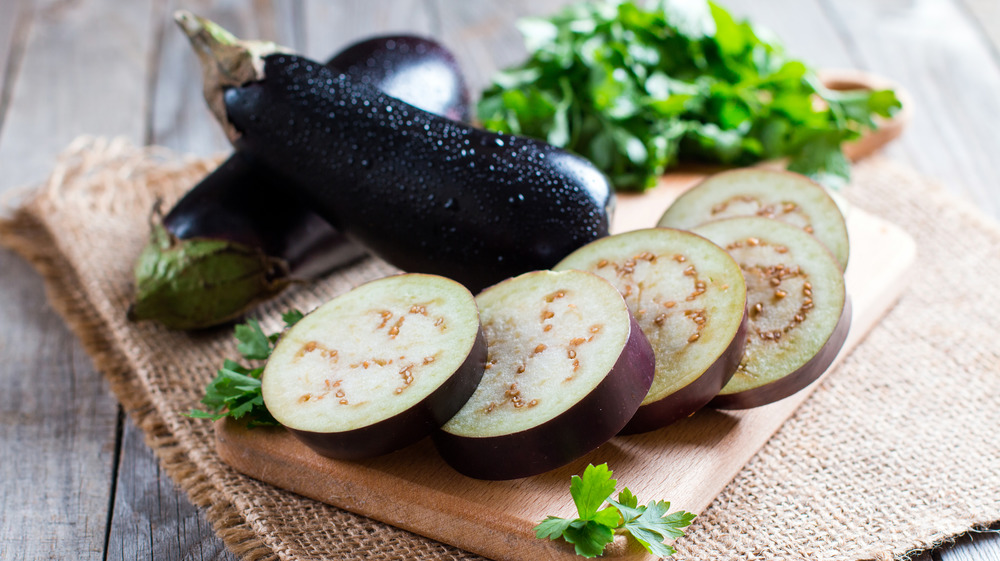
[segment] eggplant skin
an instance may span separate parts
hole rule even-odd
[[[236,146],[292,179],[316,212],[378,256],[406,271],[438,274],[456,279],[475,291],[526,271],[550,268],[573,250],[608,233],[613,191],[606,177],[587,160],[539,141],[484,131],[423,111],[305,58],[277,53],[264,58],[265,79],[225,90],[224,97],[228,120],[240,134]]]
[[[619,434],[624,435],[646,432],[662,428],[692,414],[712,401],[733,376],[737,369],[744,354],[749,326],[749,313],[745,307],[743,318],[732,341],[720,357],[698,378],[683,388],[657,401],[640,406],[632,418]]]
[[[282,259],[287,263],[290,274],[302,278],[311,278],[332,268],[360,258],[364,252],[312,211],[301,197],[285,187],[288,180],[255,162],[247,155],[236,152],[188,193],[163,217],[163,226],[180,240],[202,238],[223,240],[259,249],[267,255]]]
[[[416,405],[394,416],[354,430],[332,433],[315,432],[288,428],[290,433],[313,450],[326,457],[344,460],[356,460],[374,457],[392,452],[414,443],[429,435],[455,415],[474,392],[482,378],[487,357],[487,343],[481,326],[474,343],[466,359],[456,372],[442,385]]]
[[[748,409],[771,403],[790,396],[805,388],[821,377],[834,361],[847,339],[852,319],[852,303],[849,296],[845,296],[844,306],[840,317],[833,331],[817,354],[796,370],[781,378],[770,383],[738,393],[718,395],[708,403],[709,407],[720,409]]]
[[[542,424],[526,430],[496,437],[470,437],[455,435],[442,430],[433,433],[433,442],[443,459],[458,472],[477,479],[506,480],[531,476],[546,472],[572,462],[609,440],[627,424],[646,395],[653,382],[655,357],[652,347],[630,311],[630,336],[619,358],[606,378],[583,399],[559,415]]]
[[[355,43],[342,51],[327,63],[328,68],[341,70],[355,80],[369,84],[392,96],[411,104],[453,120],[469,122],[471,107],[468,90],[458,63],[453,54],[441,45],[431,40],[411,35],[377,36]]]

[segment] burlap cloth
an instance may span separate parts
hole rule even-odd
[[[1000,519],[1000,226],[909,171],[878,159],[859,164],[847,195],[851,202],[902,226],[918,241],[919,257],[908,291],[884,320],[747,465],[677,543],[678,559],[853,559],[903,557]],[[249,559],[472,559],[473,554],[256,482],[229,469],[215,453],[211,423],[182,416],[198,402],[223,357],[236,355],[229,328],[195,336],[127,322],[124,312],[132,294],[131,265],[147,237],[149,208],[158,197],[168,205],[214,166],[216,161],[184,159],[162,150],[97,139],[79,139],[62,156],[50,179],[0,221],[0,241],[28,259],[43,275],[51,301],[79,337],[173,479],[202,507],[229,548]],[[259,310],[265,329],[277,329],[279,313],[291,306],[306,310],[362,281],[393,271],[372,259],[317,284],[299,287]]]

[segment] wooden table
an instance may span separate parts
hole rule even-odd
[[[214,19],[240,35],[271,38],[320,59],[356,39],[376,33],[408,31],[436,37],[457,52],[475,96],[495,69],[519,61],[524,53],[513,23],[519,15],[551,13],[565,0],[426,0],[410,2],[323,0],[0,0],[0,192],[44,179],[57,153],[79,134],[123,136],[136,143],[156,144],[205,156],[227,150],[225,140],[205,111],[195,59],[169,15],[182,6]],[[105,382],[47,302],[38,274],[10,251],[0,250],[0,465],[0,559],[233,559],[198,511],[162,472],[139,430],[124,416]],[[888,156],[938,180],[1000,219],[1000,4],[995,0],[723,0],[723,4],[778,33],[791,53],[824,68],[858,68],[884,75],[904,85],[914,97],[915,116],[906,134],[885,151]],[[919,557],[922,561],[993,560],[1000,558],[1000,537],[979,536]]]

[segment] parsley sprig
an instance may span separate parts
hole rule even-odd
[[[670,503],[665,501],[653,501],[644,506],[640,505],[636,496],[626,487],[618,495],[617,501],[610,498],[616,489],[617,481],[611,477],[613,473],[605,463],[598,466],[588,465],[582,476],[573,475],[571,479],[570,492],[579,514],[578,518],[562,518],[550,516],[534,528],[537,538],[555,540],[561,538],[574,545],[577,554],[589,558],[601,555],[607,544],[613,541],[616,531],[626,531],[651,553],[661,557],[671,556],[676,550],[663,542],[668,539],[675,539],[683,535],[682,528],[687,527],[696,515],[681,510],[669,514]]]
[[[189,413],[190,417],[217,420],[228,416],[237,419],[247,416],[248,426],[277,426],[277,422],[265,407],[261,391],[261,377],[264,366],[248,367],[227,358],[213,380],[206,387],[205,396],[200,402],[206,406],[207,410],[192,409]],[[238,341],[237,350],[245,360],[258,362],[266,360],[270,355],[280,333],[266,335],[257,321],[250,318],[246,323],[236,325],[235,330],[235,337]],[[291,310],[281,316],[286,329],[298,322],[304,315],[297,310]]]
[[[658,176],[680,161],[703,161],[728,165],[746,165],[763,160],[789,158],[789,169],[811,176],[829,186],[844,185],[851,169],[840,145],[876,126],[876,116],[890,117],[901,105],[892,90],[837,92],[824,87],[810,67],[786,55],[782,46],[765,31],[737,19],[715,2],[666,0],[597,0],[572,5],[548,18],[527,18],[518,22],[530,57],[523,63],[498,73],[478,104],[478,115],[487,129],[536,137],[583,155],[608,175],[617,189],[640,191],[655,185]]]

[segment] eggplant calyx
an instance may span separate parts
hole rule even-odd
[[[273,297],[290,284],[288,265],[282,260],[267,255],[259,249],[226,240],[202,238],[178,239],[159,224],[153,227],[149,242],[140,255],[135,268],[136,298],[127,313],[131,321],[154,320],[171,329],[201,329],[225,323],[241,316],[258,302]]]
[[[227,118],[223,99],[224,89],[229,88],[264,79],[264,57],[276,53],[289,53],[290,49],[268,41],[242,40],[214,22],[196,15],[186,10],[178,10],[174,15],[174,19],[188,37],[202,66],[203,82],[203,94],[213,114],[223,127],[230,142],[239,138],[240,134]]]

